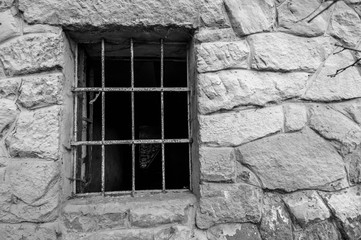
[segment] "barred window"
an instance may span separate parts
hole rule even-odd
[[[135,194],[139,192],[160,192],[189,190],[191,185],[191,163],[190,90],[188,76],[187,52],[188,46],[185,42],[168,42],[162,39],[156,42],[144,42],[129,39],[121,42],[115,42],[104,40],[98,43],[78,43],[76,49],[76,79],[73,90],[74,96],[74,135],[72,144],[74,160],[74,190],[77,195],[107,194]]]

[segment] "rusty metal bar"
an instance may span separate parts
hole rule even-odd
[[[105,192],[104,195],[107,196],[119,196],[128,195],[132,193],[132,191],[114,191],[110,192]],[[136,195],[139,194],[140,196],[146,194],[152,194],[163,193],[163,191],[162,190],[158,190],[154,189],[156,190],[138,190],[136,191]],[[79,193],[75,195],[78,197],[86,197],[99,196],[103,194],[99,192],[90,192],[88,193]],[[190,192],[190,190],[188,189],[168,189],[167,192],[178,193],[183,193]]]
[[[77,124],[78,104],[78,97],[75,93],[74,96],[74,108],[73,125],[74,129],[73,136],[74,141],[77,141]],[[76,88],[78,85],[78,44],[76,44],[75,49],[75,78],[74,87]],[[75,179],[77,178],[76,174],[77,170],[77,148],[76,146],[73,150],[73,175],[73,179]],[[73,182],[73,190],[76,195],[77,184],[75,180]]]
[[[172,143],[170,144],[179,143],[189,143],[192,141],[189,139],[162,139],[164,140],[158,139],[143,139],[141,140],[114,140],[94,141],[82,141],[72,142],[71,146],[90,145],[129,145],[134,144],[132,145],[147,144],[153,144]]]
[[[135,138],[135,131],[134,104],[134,45],[132,37],[130,40],[131,65],[131,108],[132,128],[132,142],[134,142]],[[132,190],[131,194],[134,198],[135,192],[135,144],[133,143],[131,143],[132,149]]]
[[[101,118],[102,129],[101,130],[101,142],[102,140],[101,149],[101,155],[102,159],[101,166],[101,191],[103,196],[104,196],[105,188],[105,145],[103,144],[105,139],[105,92],[102,92],[101,95],[102,99],[101,100],[102,105]],[[105,86],[105,44],[104,39],[102,39],[101,46],[101,73],[101,80],[102,88],[106,87]]]
[[[191,119],[191,110],[192,110],[190,105],[191,101],[191,96],[192,98],[191,92],[187,92],[187,115],[188,133],[188,139],[190,139],[192,138]],[[192,163],[191,159],[192,153],[192,142],[190,141],[188,145],[189,157],[188,162],[189,160],[189,187],[191,191],[192,189]],[[187,64],[187,80],[186,78],[187,84],[187,88],[190,88],[189,77],[189,64]],[[189,60],[189,52],[187,49],[187,62],[191,62]]]
[[[157,87],[151,88],[140,87],[134,88],[125,88],[107,87],[103,88],[99,87],[78,87],[80,88],[75,88],[71,91],[76,92],[187,92],[191,90],[188,88],[166,88],[168,87],[162,88],[164,87],[156,88]]]
[[[162,141],[161,146],[162,154],[162,191],[165,192],[165,155],[164,136],[164,93],[165,92],[161,91],[161,137]],[[161,64],[160,75],[160,85],[162,89],[164,85],[164,50],[163,39],[161,39],[160,42]]]

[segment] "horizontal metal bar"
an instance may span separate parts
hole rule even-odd
[[[157,139],[140,139],[138,140],[115,140],[95,141],[82,141],[72,142],[71,146],[90,145],[114,145],[133,144],[153,144],[172,143],[189,143],[193,141],[190,139],[163,139],[165,140]]]
[[[150,194],[162,193],[164,192],[160,189],[157,189],[153,190],[137,190],[135,191],[135,195]],[[105,197],[106,196],[127,195],[131,196],[129,195],[133,192],[129,190],[130,191],[120,191],[104,192]],[[80,193],[74,194],[74,197],[85,197],[96,196],[100,196],[103,194],[100,192],[90,192],[88,193]],[[165,191],[167,192],[165,193],[179,193],[190,192],[190,190],[188,189],[170,189]]]
[[[188,92],[191,90],[190,89],[185,87],[185,88],[182,87],[178,88],[156,87],[151,88],[147,87],[148,88],[142,87],[137,87],[133,88],[129,87],[122,88],[116,87],[107,87],[103,88],[99,87],[82,87],[80,88],[73,88],[72,92]]]

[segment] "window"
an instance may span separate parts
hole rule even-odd
[[[99,43],[78,43],[76,51],[77,66],[76,73],[77,79],[73,90],[74,96],[74,139],[72,143],[74,156],[74,187],[76,195],[103,194],[134,194],[145,191],[160,192],[186,190],[190,188],[191,156],[190,91],[188,80],[187,44],[183,42],[167,42],[162,39],[158,42],[142,42],[131,39],[120,42],[113,42],[103,40]]]

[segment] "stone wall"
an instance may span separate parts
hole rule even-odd
[[[358,49],[361,36],[360,6],[357,1],[340,1],[310,23],[300,20],[319,6],[319,0],[192,0],[176,1],[156,0],[108,1],[0,0],[0,239],[95,239],[119,239],[252,240],[306,240],[311,239],[334,240],[359,240],[361,236],[361,84],[360,68],[352,67],[332,78],[336,70],[353,63],[356,57],[355,52],[347,50],[334,54],[340,50],[335,43]],[[129,197],[99,197],[68,199],[71,194],[72,161],[70,148],[72,112],[72,95],[70,90],[74,75],[74,42],[77,38],[111,36],[124,32],[156,32],[160,35],[167,33],[170,28],[194,33],[191,67],[191,80],[195,86],[194,104],[195,136],[193,175],[194,194],[186,193]]]

